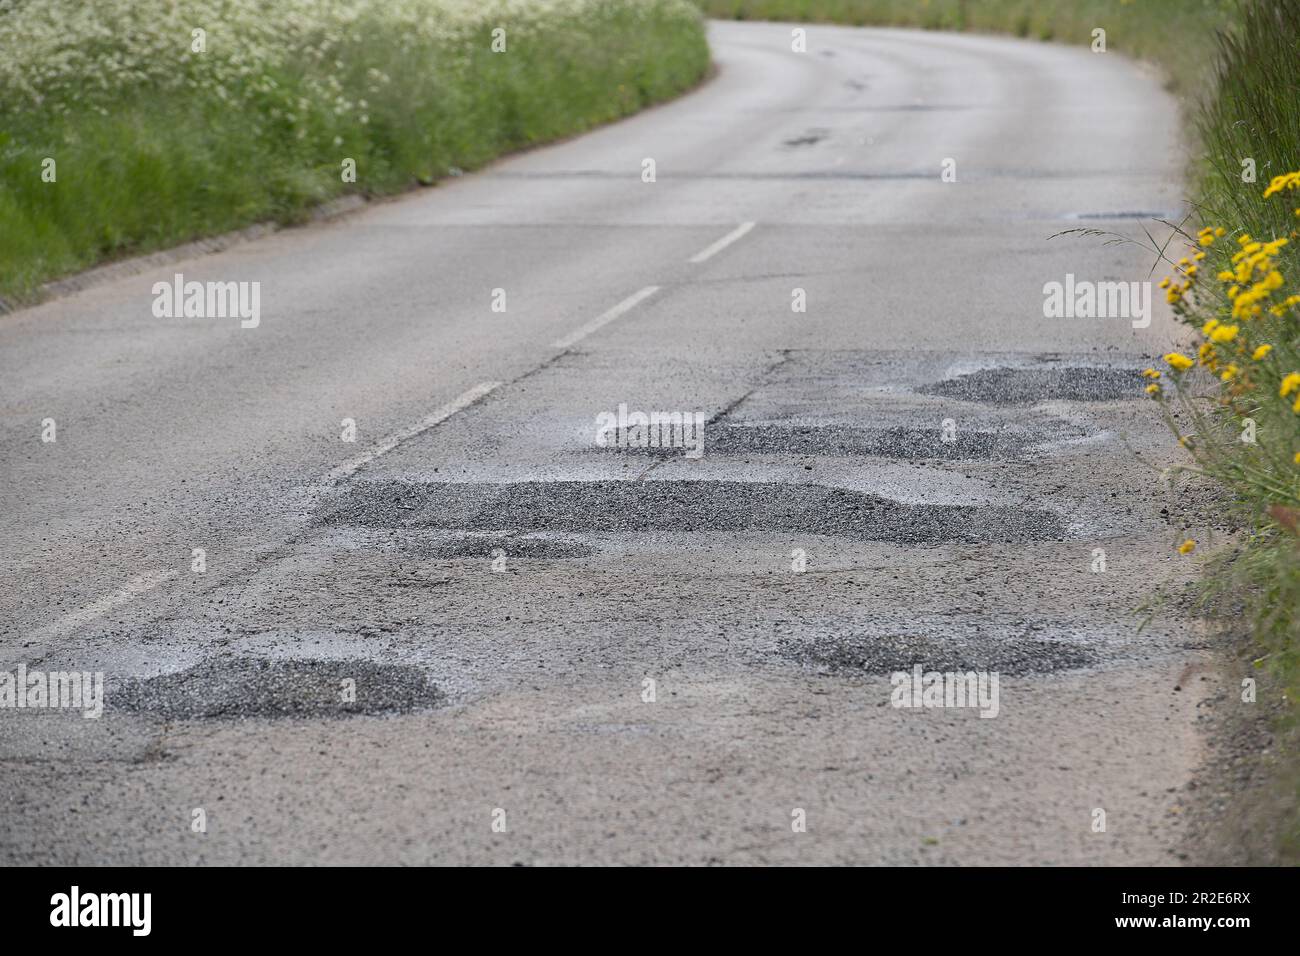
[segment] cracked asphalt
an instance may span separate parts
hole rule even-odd
[[[1142,392],[1140,371],[1178,335],[1160,302],[1147,329],[1123,319],[1044,319],[1045,282],[1145,280],[1151,263],[1135,247],[1050,237],[1084,218],[1138,237],[1140,223],[1113,210],[1177,210],[1184,154],[1175,105],[1154,74],[1119,56],[1015,39],[809,26],[809,54],[794,54],[782,24],[713,23],[717,77],[684,98],[580,137],[340,218],[121,277],[0,319],[0,623],[2,668],[105,673],[104,717],[51,708],[0,711],[0,860],[7,864],[1162,864],[1186,862],[1184,812],[1205,753],[1197,710],[1217,685],[1181,679],[1211,657],[1205,626],[1174,602],[1140,629],[1139,604],[1196,576],[1174,546],[1196,523],[1196,501],[1160,478],[1178,452]],[[150,286],[178,272],[198,281],[260,281],[262,324],[152,317]],[[891,707],[892,672],[925,669],[1000,673],[999,712]],[[620,409],[703,414],[705,452],[597,446],[597,420]],[[642,158],[656,158],[658,181],[641,182]],[[44,418],[58,421],[57,442],[40,441]]]

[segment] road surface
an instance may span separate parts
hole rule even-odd
[[[1204,638],[1196,621],[1169,610],[1139,634],[1133,609],[1158,586],[1189,579],[1178,509],[1158,470],[1177,458],[1136,373],[1177,336],[1161,301],[1146,329],[1122,318],[1044,318],[1044,283],[1147,279],[1151,258],[1133,247],[1050,235],[1085,226],[1140,236],[1140,218],[1179,209],[1183,160],[1175,104],[1154,75],[1113,53],[988,37],[811,26],[806,53],[792,52],[789,25],[718,22],[710,27],[719,73],[694,93],[623,122],[353,214],[139,272],[0,319],[4,669],[104,672],[104,716],[46,707],[0,713],[0,858],[6,863],[1178,863],[1201,744],[1196,721]],[[187,281],[259,281],[262,320],[154,317],[152,285],[181,272]],[[620,409],[703,414],[704,454],[597,446],[596,421]],[[923,669],[999,675],[997,717],[968,708],[895,708],[890,674]]]

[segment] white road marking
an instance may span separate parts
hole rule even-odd
[[[566,349],[632,309],[642,301],[652,295],[659,290],[660,286],[649,286],[640,290],[597,317],[563,338],[553,343],[553,347]]]
[[[177,576],[180,571],[172,569],[143,574],[134,578],[124,587],[64,616],[55,622],[31,633],[31,646],[11,649],[29,660],[45,649],[35,645],[44,645],[102,617],[119,606]],[[503,383],[494,381],[481,383],[408,428],[388,436],[364,454],[348,461],[331,471],[325,482],[333,483],[350,476],[366,464],[395,448],[403,442],[435,426],[491,392]]]
[[[754,228],[756,223],[751,221],[743,223],[734,230],[713,243],[698,253],[689,260],[690,263],[702,263],[744,236]]]
[[[180,571],[173,569],[142,574],[132,579],[126,586],[66,615],[54,622],[32,632],[31,637],[34,643],[47,643],[51,640],[65,635],[104,616],[111,611],[138,596],[177,576]],[[27,657],[37,653],[37,649],[33,647],[12,649],[18,653]]]
[[[346,462],[332,470],[325,478],[325,484],[332,484],[349,477],[365,465],[392,450],[404,442],[443,422],[459,411],[473,404],[503,384],[497,380],[478,384],[413,425],[401,431],[389,435],[363,454]]]

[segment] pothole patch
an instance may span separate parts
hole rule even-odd
[[[415,551],[422,557],[438,559],[491,559],[504,552],[507,558],[533,560],[560,560],[590,557],[597,553],[597,549],[581,543],[543,538],[530,538],[495,536],[472,536],[422,543]]]
[[[867,428],[845,425],[759,424],[749,425],[715,423],[706,426],[703,445],[704,455],[782,455],[822,457],[878,457],[899,460],[953,460],[1004,459],[1025,455],[1047,442],[1049,438],[1022,430],[979,430],[960,428],[946,442],[941,429],[899,426],[884,428]],[[668,458],[683,457],[682,448],[622,448],[607,446],[609,452]]]
[[[822,673],[840,676],[854,674],[890,674],[920,665],[925,671],[955,672],[984,671],[1015,676],[1047,673],[1084,667],[1094,662],[1092,655],[1075,645],[1038,639],[1009,639],[1005,637],[957,636],[946,638],[912,634],[862,634],[858,635],[822,635],[804,640],[784,639],[778,643],[779,653],[787,659]]]
[[[320,524],[388,528],[435,528],[473,532],[502,532],[635,533],[776,532],[797,535],[841,536],[863,540],[919,543],[1060,540],[1067,537],[1064,521],[1054,512],[1001,506],[908,504],[871,494],[821,485],[778,482],[695,481],[616,481],[612,480],[502,483],[418,483],[391,481],[357,483],[317,519]]]
[[[441,695],[416,668],[358,660],[319,660],[252,658],[211,658],[184,670],[143,679],[126,680],[108,695],[111,706],[170,719],[223,719],[309,717],[343,717],[355,715],[404,713],[437,705]]]
[[[822,128],[814,128],[806,131],[803,135],[790,138],[783,141],[783,145],[789,148],[805,147],[814,145],[828,138],[830,134],[829,130]]]
[[[920,388],[918,392],[969,402],[999,405],[1028,405],[1046,401],[1098,402],[1141,397],[1143,388],[1143,378],[1139,369],[1082,366],[1077,367],[1027,368],[998,368],[984,369]]]

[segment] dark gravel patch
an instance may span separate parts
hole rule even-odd
[[[575,481],[499,483],[415,483],[387,481],[352,484],[343,497],[317,519],[320,524],[389,528],[437,528],[470,531],[547,531],[577,533],[628,532],[779,532],[797,535],[833,535],[867,540],[915,543],[1058,540],[1067,537],[1063,520],[1053,512],[1009,507],[905,504],[879,496],[813,484],[715,481]]]
[[[783,141],[783,145],[788,148],[795,148],[815,145],[829,137],[830,131],[823,128],[809,129],[806,133],[800,136],[789,138]]]
[[[179,672],[122,682],[107,698],[112,707],[146,713],[169,719],[221,719],[303,717],[339,717],[360,714],[403,713],[436,705],[441,696],[416,668],[357,660],[287,660],[256,658],[213,658]],[[344,680],[355,680],[355,703],[343,701]]]
[[[493,559],[495,550],[503,551],[508,559],[551,560],[572,559],[591,556],[597,553],[597,549],[581,543],[539,538],[493,537],[466,537],[449,540],[423,543],[413,550],[421,557],[440,559]]]
[[[1009,675],[1041,674],[1087,666],[1093,662],[1093,656],[1074,645],[1031,638],[1010,639],[1004,635],[994,636],[965,635],[946,637],[909,634],[868,634],[864,635],[827,635],[804,640],[787,639],[779,642],[779,653],[785,658],[828,674],[891,674],[898,671],[909,671],[918,663],[927,671],[955,672],[992,671]]]
[[[716,424],[706,426],[703,450],[705,456],[717,454],[736,455],[766,454],[823,457],[878,457],[903,460],[963,460],[1012,458],[1028,454],[1046,441],[1046,437],[1021,430],[977,430],[958,426],[952,441],[944,442],[942,430],[905,427],[869,428],[841,425],[760,424],[756,425]],[[684,456],[685,448],[620,448],[608,446],[603,451],[667,458]]]
[[[1142,397],[1143,379],[1140,370],[1108,367],[1062,367],[1058,368],[1001,368],[987,369],[943,381],[917,389],[920,393],[940,396],[970,402],[1000,405],[1025,405],[1054,400],[1093,402]]]

